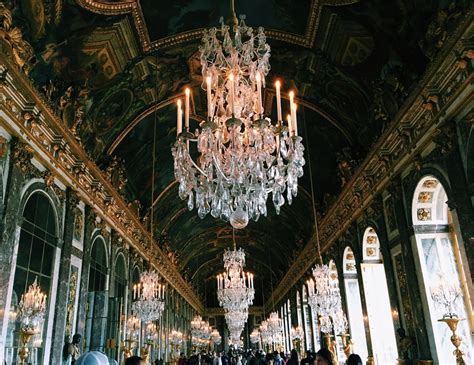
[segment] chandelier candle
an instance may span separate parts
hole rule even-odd
[[[222,21],[221,27],[204,31],[201,45],[199,49],[203,80],[201,87],[207,95],[207,118],[201,122],[197,130],[189,133],[190,89],[185,90],[185,130],[181,130],[172,149],[175,177],[179,184],[179,195],[182,200],[187,200],[189,211],[196,207],[200,219],[208,214],[229,221],[235,229],[245,228],[250,218],[255,221],[267,214],[267,200],[271,196],[277,215],[285,201],[290,205],[298,190],[298,179],[303,176],[303,167],[305,163],[302,138],[292,133],[294,126],[284,127],[281,122],[281,82],[277,85],[278,101],[278,120],[274,123],[265,113],[262,102],[265,79],[270,69],[270,47],[267,43],[265,33],[261,27],[256,31],[246,25],[243,17],[232,29]],[[189,153],[189,142],[197,143],[198,156],[194,160]]]
[[[177,102],[177,135],[179,136],[182,132],[182,104],[181,99],[178,99]]]
[[[185,125],[186,131],[189,131],[189,124],[190,106],[190,90],[191,89],[187,88],[185,90]]]
[[[282,123],[282,118],[281,99],[281,94],[280,90],[281,84],[279,80],[278,79],[275,83],[276,92],[277,110],[277,116],[278,122]]]

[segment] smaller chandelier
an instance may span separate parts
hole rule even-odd
[[[300,326],[296,326],[298,327],[292,327],[290,331],[290,334],[291,340],[297,341],[302,339],[304,335],[304,332],[302,327]]]
[[[221,341],[221,336],[218,330],[217,329],[213,329],[211,333],[211,340],[214,344],[219,345],[220,345]]]
[[[128,316],[126,326],[126,340],[134,342],[138,341],[139,336],[140,332],[140,328],[141,322],[137,315],[133,314]]]
[[[194,338],[204,340],[208,340],[210,339],[211,327],[208,322],[203,320],[201,316],[197,315],[198,316],[195,316],[191,322],[191,333]]]
[[[20,322],[22,331],[26,331],[37,332],[41,323],[43,321],[46,308],[47,296],[45,293],[41,292],[41,288],[37,284],[37,277],[29,287],[27,292],[22,295],[18,307],[18,319]]]
[[[165,288],[164,285],[160,284],[160,279],[156,271],[146,271],[141,274],[139,283],[133,286],[133,297],[134,301],[132,304],[132,310],[141,320],[146,322],[149,321],[159,320],[164,309],[164,292]]]
[[[335,314],[335,310],[341,306],[341,298],[337,280],[333,279],[331,276],[331,269],[326,265],[316,265],[313,270],[313,275],[314,279],[307,280],[308,292],[308,302],[315,316],[332,316]]]
[[[253,279],[253,274],[244,272],[243,268],[245,265],[245,254],[242,249],[236,250],[234,242],[234,250],[226,250],[224,254],[224,266],[226,272],[217,276],[217,280],[218,286],[217,293],[220,305],[227,311],[234,310],[246,310],[253,302],[255,293]]]
[[[260,334],[258,330],[259,329],[255,329],[251,332],[250,337],[250,342],[253,344],[257,344],[260,340]]]
[[[145,339],[146,343],[151,344],[157,340],[158,334],[157,328],[155,323],[151,321],[148,321],[145,328]]]
[[[336,335],[346,334],[348,330],[348,323],[347,318],[344,312],[340,306],[332,318],[333,319],[333,323],[334,331]]]
[[[435,305],[443,309],[444,311],[443,318],[453,317],[457,317],[455,309],[455,305],[457,300],[461,297],[462,293],[458,283],[457,282],[448,280],[443,274],[438,274],[439,277],[435,286],[431,287],[430,291],[432,300],[434,301]]]
[[[171,345],[175,347],[179,347],[182,344],[183,340],[183,336],[182,332],[174,330],[172,330],[169,336],[170,341]]]

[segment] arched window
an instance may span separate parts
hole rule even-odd
[[[386,364],[396,363],[398,357],[395,333],[384,266],[380,248],[380,243],[377,234],[373,228],[369,227],[365,231],[362,244],[363,254],[363,262],[361,265],[364,288],[372,347],[375,363]]]
[[[95,238],[92,244],[91,255],[91,259],[89,271],[89,279],[88,307],[86,322],[86,349],[104,351],[106,339],[105,337],[106,331],[108,299],[107,284],[108,271],[107,264],[107,253],[104,238],[100,237]]]
[[[346,247],[344,251],[343,262],[343,269],[346,303],[349,328],[353,344],[354,352],[360,355],[362,359],[366,359],[368,354],[367,350],[366,339],[362,308],[359,285],[357,275],[357,270],[355,257],[351,247]]]
[[[412,204],[412,218],[414,227],[417,256],[417,270],[422,279],[420,285],[424,308],[425,317],[430,335],[430,342],[432,356],[436,356],[435,363],[454,363],[454,358],[452,354],[453,348],[450,338],[452,333],[445,323],[438,322],[446,313],[445,309],[436,305],[431,295],[441,283],[452,285],[462,294],[454,304],[452,311],[456,313],[459,318],[468,318],[466,305],[470,303],[468,291],[462,287],[460,277],[464,278],[457,237],[446,202],[447,198],[446,192],[439,180],[432,176],[425,176],[418,184],[414,193]],[[461,321],[458,326],[457,333],[462,336],[466,363],[472,363],[471,347],[472,339],[469,321]]]
[[[48,350],[47,329],[52,318],[48,318],[53,287],[53,274],[57,245],[57,224],[54,209],[48,197],[43,192],[35,192],[28,199],[23,212],[23,220],[20,233],[13,286],[11,312],[15,312],[19,301],[23,293],[27,291],[29,286],[36,280],[42,291],[47,294],[48,302],[44,318],[39,334],[35,335],[31,341],[32,347],[28,362],[34,364],[41,364],[48,362],[46,350]],[[11,318],[7,336],[6,351],[6,360],[9,364],[17,362],[17,353],[19,326],[15,319]]]
[[[89,275],[89,292],[94,292],[101,291],[105,290],[106,286],[107,272],[107,257],[105,243],[102,238],[96,238],[93,243],[91,253],[91,261]]]

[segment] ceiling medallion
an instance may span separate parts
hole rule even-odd
[[[267,216],[266,202],[270,194],[277,213],[285,202],[284,192],[289,205],[297,194],[298,180],[303,174],[304,160],[302,139],[298,134],[296,107],[293,91],[289,93],[290,107],[287,123],[283,123],[281,103],[280,82],[276,81],[277,121],[273,125],[270,118],[264,115],[262,100],[262,90],[265,86],[265,79],[270,69],[270,47],[266,42],[266,36],[261,26],[256,32],[245,24],[243,15],[238,22],[232,5],[230,26],[221,22],[221,27],[204,31],[202,44],[199,48],[203,80],[202,88],[207,92],[207,120],[200,122],[200,128],[193,132],[190,128],[190,89],[186,89],[184,108],[184,131],[182,102],[178,99],[177,120],[177,140],[172,150],[175,176],[179,183],[179,197],[187,201],[189,210],[197,207],[199,217],[203,218],[209,213],[215,218],[221,218],[227,221],[236,229],[244,228],[250,219],[257,221],[261,215]],[[191,142],[196,143],[198,156],[196,162],[191,156],[197,152],[189,147]]]

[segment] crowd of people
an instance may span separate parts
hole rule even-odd
[[[182,353],[181,353],[176,365],[335,365],[339,364],[335,358],[333,353],[323,348],[316,352],[306,351],[306,356],[300,361],[298,353],[294,348],[289,355],[278,351],[265,353],[263,350],[247,350],[249,351],[236,350],[222,353],[218,352],[207,352],[195,353],[188,358]],[[105,355],[99,352],[93,351],[80,356],[77,360],[70,361],[70,365],[111,364]],[[344,365],[362,365],[363,363],[360,356],[351,353]],[[131,356],[125,360],[125,365],[146,365],[144,360],[138,356]],[[163,365],[163,359],[155,359],[154,365]],[[104,357],[103,361],[98,360],[100,356]]]
[[[339,363],[334,357],[333,353],[324,348],[316,352],[306,351],[306,356],[300,360],[297,350],[293,349],[289,355],[282,352],[275,351],[266,353],[262,350],[232,351],[220,353],[221,352],[206,352],[196,353],[187,358],[181,352],[177,365],[335,365]],[[363,365],[362,359],[357,354],[351,354],[346,361],[345,365]],[[128,365],[136,365],[134,364],[125,364]]]

